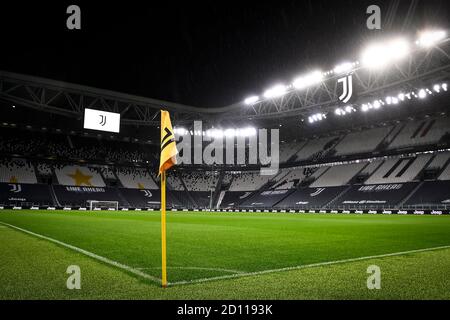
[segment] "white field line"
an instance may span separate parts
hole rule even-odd
[[[227,273],[239,274],[243,274],[247,272],[231,269],[218,268],[200,267],[172,267],[168,266],[167,269],[189,270],[198,270],[215,271]],[[161,269],[161,267],[144,267],[140,268],[135,268],[139,270],[144,270],[153,269],[153,270],[157,269]]]
[[[340,264],[387,257],[399,256],[409,254],[446,249],[450,249],[450,245],[445,246],[442,246],[420,249],[384,254],[339,260],[289,267],[252,272],[228,275],[206,278],[173,282],[168,283],[169,286],[183,285],[207,282],[211,281],[231,279],[245,277],[255,276],[273,273],[289,271],[317,267]],[[150,280],[159,284],[161,284],[161,279],[149,275],[136,268],[131,267],[109,259],[60,241],[8,224],[0,221],[1,224],[34,236],[39,238],[44,239],[83,254],[97,260],[121,269]]]
[[[283,268],[267,270],[252,272],[229,275],[220,276],[208,278],[174,282],[169,283],[169,286],[192,284],[213,281],[231,279],[261,275],[273,273],[289,271],[317,267],[347,263],[360,261],[381,258],[397,256],[416,253],[439,250],[444,249],[449,249],[450,245],[445,245],[447,246],[442,246],[429,248],[419,249],[407,251],[385,254],[369,256],[354,258],[324,262]]]
[[[0,223],[13,229],[15,229],[30,235],[49,241],[77,252],[104,263],[126,271],[133,274],[152,281],[158,284],[162,284],[160,279],[147,274],[139,270],[123,264],[107,258],[103,257],[91,252],[63,242],[43,235],[38,234],[28,230],[12,225],[5,223],[0,221]]]

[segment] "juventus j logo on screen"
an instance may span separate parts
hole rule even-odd
[[[352,97],[353,93],[353,86],[352,79],[352,75],[350,74],[345,77],[338,79],[338,83],[342,83],[343,89],[342,93],[339,97],[339,100],[343,102],[344,103],[348,103]]]
[[[100,117],[101,119],[99,124],[102,126],[105,126],[106,124],[106,119],[107,119],[105,115],[100,115]]]
[[[84,128],[87,129],[104,131],[111,132],[119,133],[120,129],[120,113],[108,112],[107,111],[85,108],[84,124]]]

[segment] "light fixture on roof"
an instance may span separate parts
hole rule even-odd
[[[274,98],[279,97],[285,94],[287,90],[287,88],[285,85],[281,84],[278,84],[269,89],[264,92],[264,97],[269,99],[270,98]]]
[[[339,74],[351,71],[353,68],[355,63],[345,62],[336,66],[333,70],[334,73]]]
[[[248,105],[252,105],[256,103],[257,101],[258,103],[259,97],[257,96],[251,96],[247,98],[244,101],[245,104]]]
[[[315,71],[303,76],[299,77],[294,80],[292,86],[296,89],[302,89],[320,83],[323,79],[324,74],[320,71]]]
[[[308,119],[309,123],[313,123],[318,121],[322,121],[322,120],[326,119],[326,114],[324,113],[318,113],[314,114],[308,117]]]
[[[416,44],[422,47],[428,48],[434,45],[443,40],[447,37],[447,33],[445,31],[441,30],[427,30],[429,31],[425,31],[420,34],[418,39],[416,42]]]
[[[385,43],[381,43],[373,44],[366,48],[363,52],[362,56],[362,60],[363,65],[369,68],[373,69],[377,69],[382,68],[391,63],[400,60],[409,54],[410,51],[408,43],[404,38],[398,38]]]
[[[427,94],[426,90],[424,89],[420,89],[422,90],[419,90],[418,96],[421,100],[422,99],[426,98]]]

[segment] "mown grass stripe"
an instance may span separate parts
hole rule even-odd
[[[46,240],[59,245],[77,252],[104,263],[126,271],[133,274],[152,281],[158,284],[162,284],[160,279],[147,274],[139,270],[118,262],[96,254],[91,252],[58,240],[27,230],[10,224],[6,223],[0,221],[0,224],[33,236],[39,238]]]
[[[442,246],[398,252],[378,255],[369,256],[339,260],[297,266],[289,267],[267,270],[252,272],[229,275],[220,276],[208,278],[190,280],[186,281],[181,281],[173,282],[169,283],[169,286],[185,285],[213,281],[231,279],[254,276],[262,275],[272,273],[283,272],[317,267],[340,264],[360,261],[373,259],[390,257],[425,252],[429,251],[433,251],[445,249],[449,249],[450,245],[445,245],[447,246]]]

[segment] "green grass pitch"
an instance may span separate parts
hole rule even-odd
[[[167,228],[169,288],[163,290],[153,278],[160,279],[160,217],[158,212],[57,212],[1,210],[0,218],[0,299],[450,299],[450,216],[352,215],[259,213],[231,213],[169,212]],[[144,277],[85,255],[74,250],[5,225],[14,226],[76,247],[118,263],[149,277]],[[67,290],[66,285],[68,265],[77,265],[81,267],[82,290]],[[367,267],[374,264],[381,268],[381,290],[367,289]],[[427,251],[419,250],[438,247],[444,248]]]

